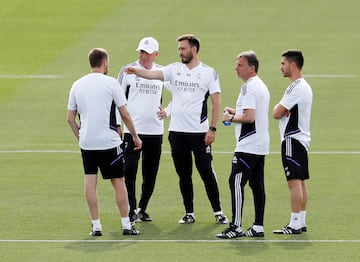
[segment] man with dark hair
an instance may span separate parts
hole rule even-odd
[[[91,73],[86,75],[74,82],[70,91],[68,103],[68,111],[67,120],[75,136],[79,141],[83,161],[83,165],[85,176],[85,195],[92,221],[92,229],[89,235],[96,236],[102,236],[102,227],[99,216],[97,191],[98,169],[100,169],[103,178],[111,181],[114,191],[116,203],[120,214],[123,231],[123,235],[138,235],[139,233],[132,225],[129,220],[128,213],[128,200],[123,171],[123,153],[120,146],[122,142],[120,137],[117,131],[116,124],[115,110],[118,110],[124,122],[131,134],[135,145],[133,149],[137,150],[141,148],[142,142],[136,131],[131,117],[126,107],[126,100],[122,91],[121,93],[119,82],[114,78],[107,76],[109,60],[106,50],[99,48],[93,48],[89,54],[89,62],[91,66]],[[80,123],[77,122],[77,116],[79,116]]]
[[[311,87],[302,76],[302,69],[304,61],[302,52],[298,50],[287,50],[282,55],[280,69],[284,77],[290,78],[292,82],[285,91],[284,95],[280,102],[274,107],[273,114],[274,118],[280,120],[279,125],[281,141],[281,147],[282,163],[290,192],[291,215],[289,224],[279,230],[274,230],[273,233],[278,234],[299,234],[307,231],[306,222],[306,208],[308,197],[308,192],[305,180],[309,179],[308,160],[308,151],[310,140],[310,123],[312,100],[313,96]]]
[[[270,95],[267,87],[257,74],[259,65],[259,62],[255,52],[251,51],[241,52],[237,57],[235,69],[238,77],[244,81],[236,103],[236,108],[225,107],[223,117],[224,122],[233,122],[235,126],[235,133],[236,145],[235,152],[232,159],[232,167],[229,179],[229,184],[231,192],[232,214],[232,220],[229,227],[215,237],[229,239],[245,236],[250,237],[264,237],[264,226],[265,194],[264,175],[265,155],[269,154],[269,147],[270,141],[268,129],[269,125],[268,113],[269,109]],[[248,181],[253,194],[255,213],[255,219],[252,226],[248,228],[246,232],[242,233],[242,217],[244,201],[244,188]]]
[[[214,69],[201,62],[198,57],[198,53],[200,46],[200,41],[194,34],[188,34],[177,37],[178,47],[178,52],[181,59],[182,63],[177,62],[164,67],[160,70],[155,70],[151,71],[132,67],[127,67],[126,72],[130,74],[132,73],[144,78],[153,79],[157,79],[171,82],[170,90],[172,94],[171,108],[170,110],[171,118],[169,126],[169,139],[173,161],[179,178],[179,183],[185,209],[185,214],[179,221],[180,224],[189,224],[195,222],[195,216],[193,203],[192,164],[192,154],[194,154],[195,162],[196,167],[204,183],[208,198],[210,201],[214,214],[217,223],[224,224],[228,222],[221,208],[218,185],[216,175],[213,169],[211,149],[211,145],[215,140],[216,129],[220,107],[220,94],[221,92],[218,75]],[[207,101],[210,95],[212,105],[211,118],[208,120]],[[166,117],[166,113],[162,111],[158,113],[161,118]]]

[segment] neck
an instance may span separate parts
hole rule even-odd
[[[301,78],[302,78],[302,74],[300,70],[299,72],[294,72],[291,76],[290,78],[292,81],[293,82],[298,79]]]
[[[154,63],[140,63],[141,66],[148,70],[150,70],[152,68],[153,64]]]
[[[103,69],[99,67],[95,68],[92,68],[91,71],[93,73],[104,73]]]
[[[198,58],[194,56],[192,60],[190,61],[191,62],[185,65],[190,69],[191,69],[195,67],[198,65],[199,65],[200,62]]]

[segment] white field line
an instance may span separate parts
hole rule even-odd
[[[358,77],[354,74],[304,74],[304,77],[307,78],[353,78]]]
[[[28,153],[36,153],[40,154],[47,153],[61,154],[65,153],[80,153],[80,150],[0,150],[0,154],[7,154]],[[360,151],[309,151],[309,154],[323,154],[342,155],[356,155],[360,154]],[[232,154],[235,152],[231,151],[213,151],[213,154]],[[271,151],[270,154],[280,154],[280,151]],[[171,152],[166,150],[162,151],[162,152],[166,154],[170,154]]]
[[[0,79],[52,79],[63,78],[63,76],[61,75],[0,75]]]
[[[249,240],[245,239],[231,240],[174,240],[170,239],[166,240],[140,240],[142,239],[136,240],[132,239],[126,240],[40,240],[42,239],[36,240],[37,239],[31,240],[20,240],[22,239],[14,240],[1,240],[0,238],[0,243],[216,243],[237,242],[242,243],[240,242],[251,243],[360,243],[360,240],[353,240],[339,239],[329,240],[325,239],[321,240],[322,239],[316,240],[299,240],[291,239],[285,240],[287,239],[279,240]]]

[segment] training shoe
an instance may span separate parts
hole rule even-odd
[[[219,215],[215,215],[216,223],[219,224],[227,224],[229,222],[227,218],[224,214],[217,214]]]
[[[145,222],[151,222],[152,220],[152,219],[145,211],[141,210],[140,210],[137,216],[138,216],[138,220]]]
[[[177,222],[180,224],[190,224],[195,222],[195,217],[191,214],[186,214]]]
[[[222,233],[215,235],[215,237],[223,239],[230,239],[235,238],[242,237],[242,232],[240,232],[236,231],[236,227],[230,225],[230,227],[226,228]]]
[[[130,229],[123,229],[123,235],[138,235],[141,233],[137,230],[136,230],[132,225]]]
[[[137,213],[134,211],[130,211],[129,214],[129,221],[133,224],[135,224],[136,221],[139,221]]]
[[[264,232],[258,232],[253,229],[253,227],[250,227],[250,229],[249,227],[245,233],[243,233],[243,236],[250,237],[264,237]]]
[[[308,227],[305,226],[301,227],[301,232],[307,232],[307,228]]]
[[[92,224],[92,228],[90,233],[88,234],[91,236],[102,236],[102,233],[101,228],[96,228],[94,229]]]
[[[273,233],[276,234],[286,234],[284,235],[291,234],[301,234],[302,230],[301,228],[297,229],[292,228],[288,225],[283,228],[279,230],[274,230]]]

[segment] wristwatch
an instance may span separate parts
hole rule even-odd
[[[216,130],[216,127],[210,126],[209,129],[210,130],[214,132],[216,132],[217,128]]]

